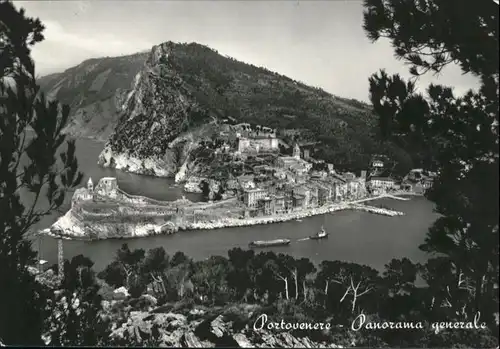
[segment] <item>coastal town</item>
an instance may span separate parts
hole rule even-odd
[[[0,347],[296,348],[500,348],[499,179],[498,99],[500,88],[498,53],[498,0],[477,2],[432,0],[294,1],[123,1],[118,5],[109,1],[28,1],[0,0]]]
[[[71,209],[45,232],[61,237],[95,239],[133,237],[172,233],[180,230],[211,229],[235,226],[244,226],[287,221],[340,210],[353,209],[391,216],[404,214],[384,207],[366,206],[365,202],[385,197],[403,200],[409,200],[399,195],[422,195],[432,183],[433,174],[416,168],[399,180],[385,175],[385,165],[383,158],[375,157],[366,169],[357,175],[351,172],[338,173],[333,165],[313,158],[307,144],[303,147],[297,142],[290,146],[277,136],[277,131],[270,128],[245,124],[230,125],[224,124],[216,138],[212,136],[212,142],[219,145],[211,151],[213,156],[225,159],[232,165],[232,173],[223,181],[216,178],[190,177],[184,180],[184,192],[204,193],[206,201],[194,202],[184,198],[174,201],[160,201],[145,197],[130,195],[120,189],[116,178],[110,177],[101,178],[94,187],[93,179],[89,178],[86,187],[77,189],[73,196]],[[234,171],[234,164],[242,164],[243,171]]]
[[[432,184],[432,180],[435,174],[419,169],[412,170],[403,178],[393,178],[388,172],[382,156],[374,156],[368,167],[357,175],[351,172],[337,172],[332,164],[311,157],[315,142],[295,142],[292,146],[277,136],[278,130],[265,127],[243,123],[234,125],[225,124],[216,140],[221,146],[215,151],[219,157],[228,157],[232,163],[241,163],[245,171],[237,176],[232,176],[222,183],[216,179],[202,179],[195,177],[187,180],[184,189],[188,192],[202,192],[203,181],[208,182],[208,187],[216,187],[209,194],[209,199],[213,199],[219,190],[219,198],[236,197],[246,205],[246,216],[259,216],[283,213],[313,207],[320,207],[328,203],[341,202],[365,198],[370,195],[379,195],[390,192],[402,192],[413,194],[423,194]],[[225,118],[224,122],[230,122]]]

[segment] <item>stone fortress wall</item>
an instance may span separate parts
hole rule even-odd
[[[240,138],[238,141],[238,151],[242,153],[245,152],[252,152],[273,151],[278,150],[279,139],[275,138]]]
[[[98,184],[94,187],[93,183],[90,177],[86,187],[76,189],[72,199],[72,206],[81,201],[92,201],[96,202],[111,201],[121,203],[144,205],[148,205],[149,207],[158,206],[160,210],[168,210],[170,213],[176,206],[175,201],[161,201],[138,195],[132,195],[127,193],[120,189],[117,183],[117,179],[113,177],[104,177],[99,180]],[[187,199],[180,199],[185,201]]]
[[[266,127],[258,125],[252,129],[249,124],[242,123],[234,126],[233,129],[235,131],[238,138],[238,150],[240,153],[249,152],[264,152],[275,151],[279,149],[279,140],[276,135],[276,130]]]

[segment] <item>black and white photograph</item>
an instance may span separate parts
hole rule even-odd
[[[499,348],[499,3],[495,0],[63,0],[0,1],[0,347],[343,348]]]

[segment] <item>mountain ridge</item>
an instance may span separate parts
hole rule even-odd
[[[148,52],[125,56],[90,59],[61,73],[54,74],[41,78],[41,88],[53,97],[72,107],[71,121],[65,132],[80,137],[93,137],[108,141],[99,161],[100,165],[115,167],[133,172],[163,176],[172,176],[176,171],[169,146],[178,137],[199,129],[214,120],[220,120],[229,116],[239,121],[285,130],[298,130],[299,137],[320,142],[316,156],[340,166],[360,168],[367,165],[371,154],[382,151],[378,135],[378,125],[368,104],[351,99],[337,97],[319,88],[313,87],[262,67],[257,67],[220,54],[210,47],[196,43],[174,43],[169,41],[155,46]]]
[[[96,138],[105,141],[113,131],[119,116],[121,104],[131,86],[132,79],[142,67],[146,54],[143,52],[134,54],[115,57],[92,58],[84,61],[77,65],[59,73],[54,73],[41,77],[37,81],[42,91],[44,91],[49,99],[58,99],[61,103],[68,104],[71,108],[71,114],[69,123],[65,129],[65,133],[78,137]]]

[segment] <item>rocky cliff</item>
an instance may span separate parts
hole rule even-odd
[[[141,70],[148,53],[139,53],[133,55],[92,59],[85,61],[78,65],[63,72],[42,77],[36,81],[49,98],[54,98],[71,107],[70,123],[65,129],[66,133],[79,137],[88,137],[103,140],[107,140],[109,136],[114,130],[120,112],[127,95],[130,91],[134,77]]]
[[[109,141],[99,158],[99,164],[138,173],[160,176],[174,176],[184,166],[182,177],[189,177],[189,164],[185,161],[190,149],[196,148],[199,137],[207,125],[230,117],[237,122],[245,122],[289,131],[307,137],[306,141],[320,141],[315,156],[334,163],[337,168],[365,168],[372,153],[385,153],[376,139],[378,125],[370,106],[355,100],[336,97],[318,88],[311,87],[282,75],[221,55],[217,51],[197,43],[181,44],[167,42],[153,47],[149,52],[120,57],[111,57],[88,60],[64,72],[40,78],[37,82],[49,96],[71,106],[71,117],[66,132],[79,137],[91,137]],[[182,147],[181,151],[173,150],[174,143]]]
[[[99,158],[99,164],[139,173],[161,176],[173,176],[181,166],[174,161],[175,156],[171,147],[178,137],[183,137],[214,121],[232,116],[237,122],[246,122],[281,129],[297,129],[314,134],[316,139],[322,141],[320,152],[327,157],[336,156],[347,161],[365,161],[366,155],[374,151],[374,121],[368,106],[356,101],[343,99],[333,96],[318,88],[314,88],[262,68],[240,62],[221,55],[216,51],[196,43],[182,44],[167,42],[153,47],[132,85],[132,91],[125,100],[123,112],[114,132]]]

